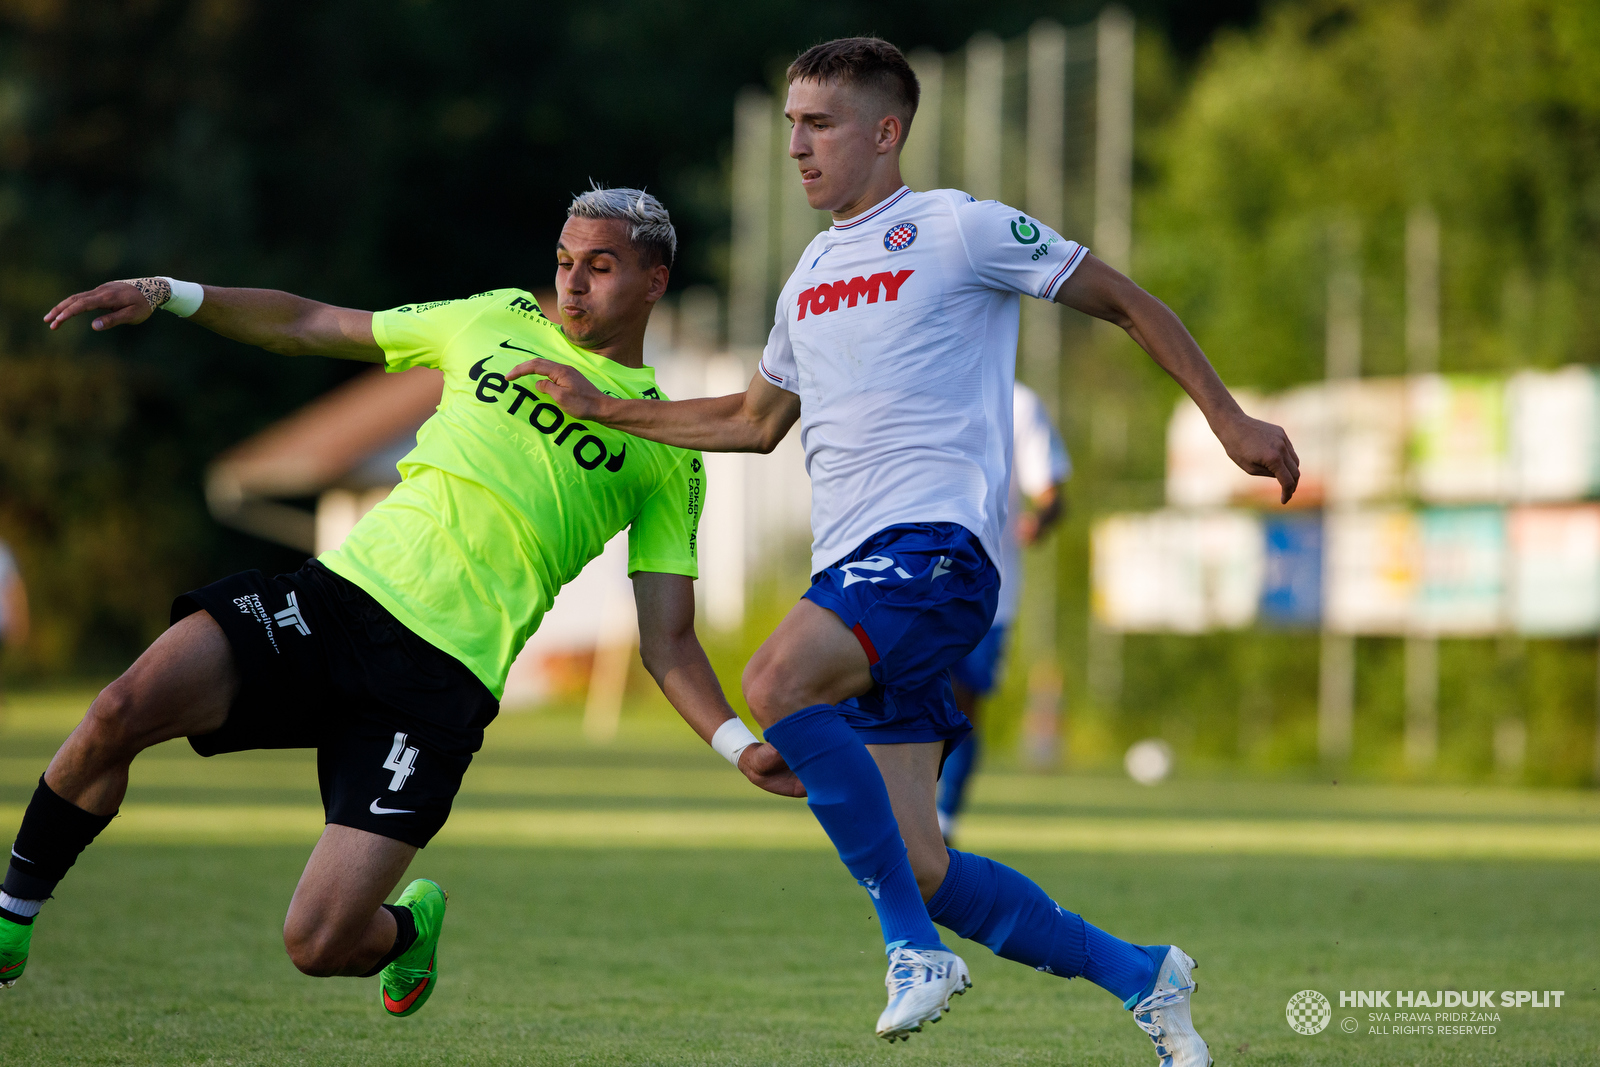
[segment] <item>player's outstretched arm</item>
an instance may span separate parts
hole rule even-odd
[[[192,321],[226,337],[288,356],[312,354],[369,362],[383,362],[384,354],[372,335],[372,312],[336,307],[280,291],[204,286],[201,305],[189,316]],[[97,331],[144,322],[173,295],[166,279],[152,278],[110,282],[62,300],[44,318],[52,330],[79,314],[95,313],[90,326]]]
[[[1180,384],[1200,409],[1232,460],[1249,474],[1277,478],[1282,490],[1282,503],[1288,503],[1299,480],[1299,460],[1283,428],[1250,417],[1243,412],[1180,319],[1165,304],[1091,254],[1058,289],[1055,301],[1122,327],[1164,369]]]
[[[532,374],[543,375],[534,388],[550,396],[570,417],[591,420],[638,437],[688,449],[725,452],[771,452],[800,416],[799,396],[776,387],[757,373],[745,392],[718,397],[679,401],[636,400],[606,396],[573,367],[536,357],[519,365],[507,377],[513,379]]]
[[[644,664],[673,706],[702,739],[711,744],[719,729],[736,718],[695,634],[693,580],[683,575],[639,571],[632,575],[640,630],[640,651]],[[745,747],[738,757],[738,767],[755,785],[782,796],[805,796],[804,788],[773,747],[758,741]]]

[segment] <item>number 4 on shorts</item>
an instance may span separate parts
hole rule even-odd
[[[407,747],[407,734],[403,732],[396,732],[390,753],[382,766],[386,769],[394,772],[389,788],[390,793],[402,790],[406,780],[414,772],[415,762],[419,753],[417,747]]]

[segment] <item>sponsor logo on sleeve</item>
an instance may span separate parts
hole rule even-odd
[[[688,547],[691,559],[697,560],[697,528],[703,500],[702,478],[698,476],[704,467],[701,461],[698,457],[691,459],[690,468],[694,475],[687,479],[688,495],[686,513],[690,517]]]
[[[1024,216],[1020,216],[1010,223],[1011,234],[1018,243],[1026,245],[1039,241],[1043,233],[1042,228]],[[1051,236],[1040,243],[1033,249],[1031,257],[1035,262],[1048,255],[1051,248],[1061,240],[1058,236]]]

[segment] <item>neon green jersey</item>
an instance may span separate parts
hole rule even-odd
[[[418,432],[417,447],[400,461],[401,485],[358,523],[341,547],[319,557],[322,563],[365,590],[415,633],[462,662],[499,698],[512,662],[557,594],[623,527],[629,528],[629,569],[697,576],[696,536],[706,482],[701,455],[568,418],[526,379],[507,381],[505,373],[534,354],[572,365],[603,391],[621,397],[662,399],[652,368],[630,369],[571,344],[524,290],[506,289],[452,301],[410,305],[374,314],[371,328],[392,372],[425,365],[444,371],[442,403]]]

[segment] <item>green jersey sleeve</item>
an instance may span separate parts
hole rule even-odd
[[[705,490],[705,474],[703,460],[698,452],[676,450],[681,459],[636,514],[629,527],[629,573],[646,572],[680,574],[698,578],[697,537]]]
[[[494,295],[486,292],[470,298],[409,304],[374,314],[372,325],[375,340],[385,353],[387,371],[401,371],[417,367],[439,368],[445,351],[451,340],[493,303],[482,298]]]

